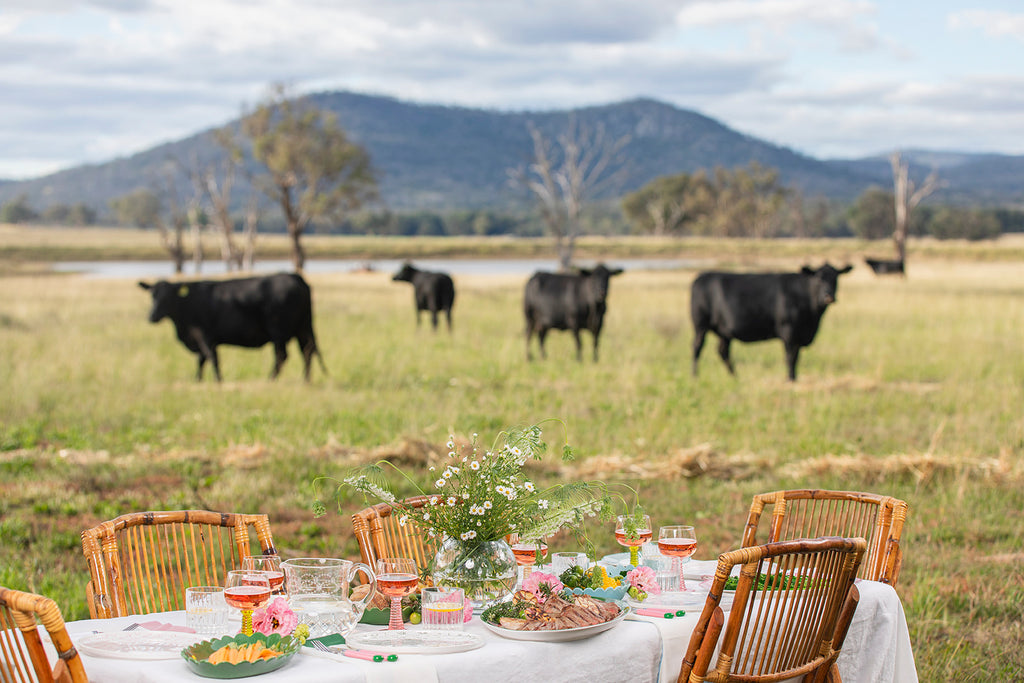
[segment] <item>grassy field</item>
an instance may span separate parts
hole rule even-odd
[[[24,234],[0,227],[0,539],[0,584],[43,592],[60,601],[67,619],[85,618],[84,587],[88,575],[78,540],[81,529],[130,510],[198,508],[269,513],[278,545],[286,555],[356,555],[346,515],[363,502],[344,501],[341,514],[313,518],[311,482],[318,474],[340,475],[354,463],[385,456],[425,471],[450,434],[492,436],[507,425],[561,417],[582,457],[568,472],[554,462],[542,464],[538,479],[583,475],[632,484],[657,524],[693,521],[701,535],[700,560],[738,546],[751,494],[781,488],[846,488],[895,494],[911,504],[900,585],[922,681],[1015,680],[1024,676],[1024,409],[1024,258],[1020,244],[914,245],[907,279],[873,277],[860,259],[864,252],[885,254],[890,245],[847,242],[728,243],[672,242],[662,244],[631,240],[587,243],[597,256],[705,254],[729,265],[851,259],[858,267],[841,280],[837,302],[826,314],[817,341],[802,354],[797,383],[786,382],[780,342],[733,346],[738,377],[730,378],[712,348],[706,348],[697,379],[690,376],[689,271],[628,272],[612,281],[600,362],[576,364],[570,335],[552,333],[546,361],[525,361],[520,277],[456,277],[455,335],[414,328],[410,288],[382,272],[312,275],[317,335],[330,373],[303,384],[296,352],[275,384],[267,381],[272,352],[221,347],[223,384],[193,382],[195,359],[176,340],[170,323],[146,323],[149,297],[131,281],[51,274],[40,260],[54,255],[41,246],[6,248]],[[384,256],[433,253],[444,246],[429,241],[388,241]],[[594,527],[590,533],[602,552],[616,551],[610,530]],[[335,256],[357,250],[345,242],[324,248]]]

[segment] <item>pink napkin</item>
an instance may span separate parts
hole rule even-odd
[[[184,626],[179,626],[168,623],[165,623],[157,621],[150,621],[148,622],[140,622],[139,627],[154,631],[174,631],[188,633],[195,633],[194,629]]]

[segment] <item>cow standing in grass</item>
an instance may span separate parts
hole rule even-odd
[[[179,282],[159,281],[153,284],[139,281],[139,286],[152,293],[152,307],[149,319],[154,324],[166,317],[173,321],[179,341],[198,356],[197,380],[201,380],[205,363],[211,360],[217,380],[221,381],[217,345],[224,344],[255,348],[272,342],[275,349],[275,362],[269,378],[276,378],[287,357],[286,345],[292,338],[296,339],[303,354],[305,379],[309,382],[311,358],[315,353],[325,374],[326,370],[313,333],[311,294],[309,286],[299,274],[280,274],[231,280]]]
[[[784,342],[789,379],[794,382],[799,351],[813,342],[825,309],[835,300],[839,275],[849,272],[853,266],[837,269],[827,263],[816,271],[806,266],[798,273],[759,273],[741,274],[721,272],[704,272],[696,278],[691,287],[691,314],[694,330],[692,373],[697,375],[697,364],[708,330],[719,336],[718,352],[731,374],[735,374],[730,355],[730,342],[734,339],[744,342],[754,342],[778,338]]]
[[[623,272],[622,269],[611,270],[600,264],[591,270],[581,269],[575,274],[536,272],[527,283],[524,295],[524,310],[526,321],[527,360],[533,360],[529,345],[535,332],[542,357],[546,358],[544,344],[548,329],[571,330],[575,339],[578,361],[582,361],[581,329],[589,330],[593,336],[593,360],[597,362],[599,336],[602,329],[610,278]]]
[[[411,263],[406,262],[400,270],[393,276],[393,281],[401,281],[410,282],[414,288],[414,302],[416,309],[417,328],[421,324],[421,311],[430,311],[434,330],[436,331],[438,324],[438,312],[445,312],[449,333],[452,329],[451,311],[454,303],[455,293],[453,281],[448,274],[441,272],[434,272],[416,269]]]

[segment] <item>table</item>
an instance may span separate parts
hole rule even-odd
[[[306,683],[324,680],[342,683],[469,683],[531,680],[674,682],[699,611],[694,610],[682,618],[668,620],[631,617],[613,629],[585,640],[563,643],[539,643],[505,639],[487,630],[477,618],[466,624],[467,630],[481,635],[486,641],[484,648],[462,653],[439,655],[401,655],[396,663],[370,663],[352,659],[339,662],[299,653],[282,669],[259,677],[260,683]],[[838,663],[844,683],[916,683],[917,677],[904,611],[893,587],[876,582],[858,581],[861,599]],[[155,662],[94,657],[82,653],[83,663],[92,683],[175,683],[185,680],[203,681],[190,671],[182,658]],[[155,620],[178,625],[184,624],[184,612],[168,612],[142,616],[70,622],[66,625],[73,640],[98,631],[119,631],[133,622]],[[359,629],[381,628],[360,624]]]

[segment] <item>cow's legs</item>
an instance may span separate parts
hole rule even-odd
[[[543,359],[546,359],[545,340],[548,332],[547,328],[542,328],[537,331],[538,343],[542,360]]]
[[[213,366],[216,378],[218,382],[222,381],[219,365],[219,358],[215,346],[211,347],[206,341],[202,334],[197,331],[193,333],[193,337],[196,341],[199,348],[199,365],[197,373],[197,380],[201,380],[203,367],[206,360],[210,360]]]
[[[692,347],[692,367],[691,371],[693,376],[697,376],[698,360],[702,350],[705,341],[706,329],[700,328],[695,330],[695,335]]]
[[[286,345],[286,342],[274,342],[275,356],[275,362],[270,375],[271,380],[276,379],[279,374],[280,370],[288,356]],[[309,363],[307,358],[306,366],[307,378],[308,380],[308,375]]]
[[[196,377],[196,381],[201,381],[204,367],[206,360],[205,355],[201,351],[197,354],[198,356],[197,370]]]
[[[577,353],[577,361],[582,363],[582,342],[580,332],[578,328],[573,331]]]
[[[448,332],[451,333],[452,331],[452,325],[451,308],[447,308],[445,311],[447,323]]]
[[[431,310],[432,322],[432,329],[436,332],[438,325],[438,311],[436,308]]]
[[[726,365],[730,374],[735,374],[734,368],[730,356],[730,344],[731,340],[729,338],[719,337],[718,352],[721,358]]]
[[[598,350],[600,330],[598,330],[593,332],[593,360],[595,363],[598,362]]]
[[[795,381],[796,377],[796,367],[800,349],[800,347],[795,345],[791,346],[787,344],[785,349],[788,372],[788,378],[790,382]]]

